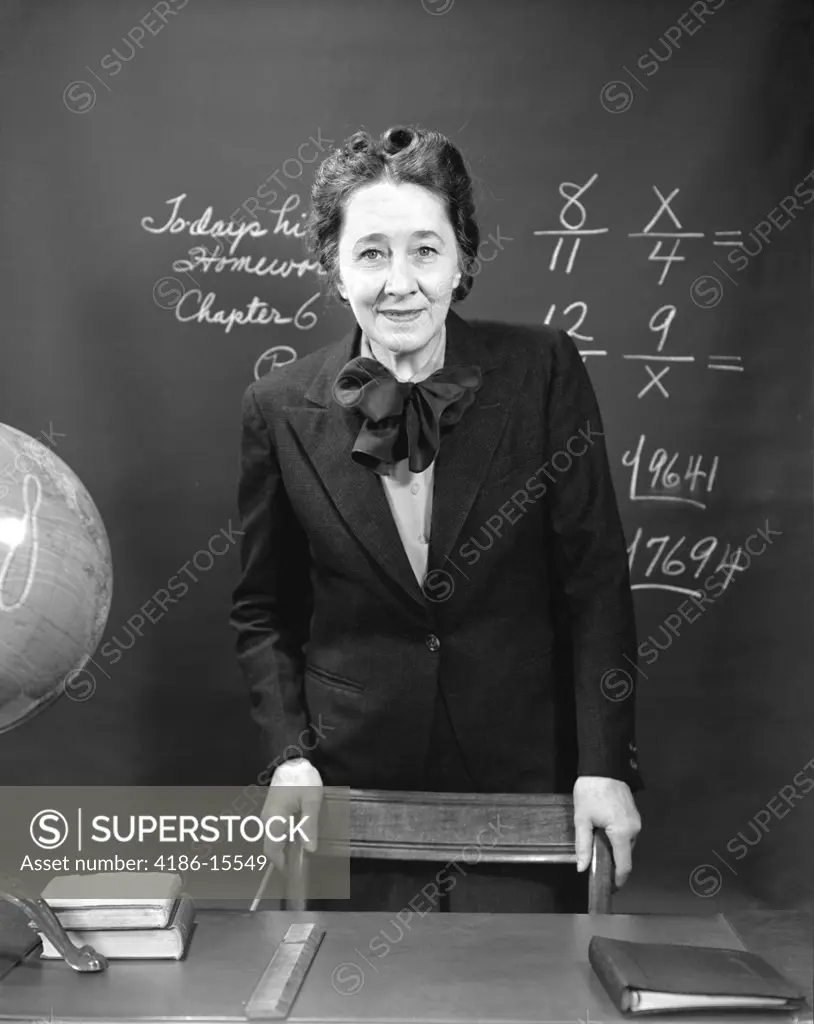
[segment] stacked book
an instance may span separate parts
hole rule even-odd
[[[130,874],[118,872],[63,876],[54,879],[42,890],[41,898],[46,901],[74,944],[80,946],[88,944],[107,959],[181,959],[185,956],[193,929],[196,909],[190,896],[181,892],[182,880],[177,874],[151,872]],[[61,955],[47,936],[39,932],[42,943],[41,958],[61,959]]]

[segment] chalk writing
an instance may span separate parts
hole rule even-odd
[[[266,350],[257,360],[254,367],[254,376],[257,380],[263,375],[280,366],[284,366],[296,360],[297,356],[296,350],[289,346],[283,345],[278,345]]]
[[[712,458],[708,469],[703,469],[704,455],[689,455],[682,460],[678,452],[670,454],[663,448],[655,448],[646,467],[642,456],[645,446],[645,435],[641,433],[635,451],[627,450],[622,457],[622,465],[631,469],[629,496],[631,501],[655,501],[679,504],[684,503],[703,509],[708,506],[698,495],[711,493],[717,479],[719,460],[717,455]],[[684,473],[679,472],[684,466]]]
[[[173,270],[180,273],[200,269],[206,272],[214,269],[215,274],[223,271],[248,273],[258,276],[276,276],[287,278],[294,272],[299,279],[306,273],[322,273],[318,261],[303,259],[299,260],[291,259],[279,260],[275,258],[269,262],[264,255],[256,259],[247,255],[226,257],[219,254],[211,254],[203,247],[194,247],[189,250],[190,260],[181,259],[173,262]]]
[[[668,398],[669,394],[662,380],[670,370],[670,363],[694,362],[694,357],[690,355],[681,356],[661,354],[671,326],[676,315],[677,310],[675,306],[669,304],[661,307],[654,313],[649,322],[649,330],[660,334],[655,355],[645,354],[633,354],[623,355],[624,360],[645,360],[645,369],[651,378],[649,383],[638,393],[637,398],[641,399],[650,389],[656,387],[663,397]],[[651,366],[652,362],[659,362],[664,364],[657,374]]]
[[[233,309],[228,312],[223,310],[209,311],[216,299],[215,292],[209,292],[204,297],[200,289],[191,289],[184,294],[174,307],[176,318],[181,322],[215,323],[224,325],[224,331],[228,334],[235,325],[256,324],[292,324],[300,330],[310,330],[318,320],[317,314],[307,308],[320,297],[321,292],[316,292],[301,304],[294,316],[283,316],[278,310],[256,296],[252,297],[247,310]],[[188,311],[188,305],[193,306],[193,312]],[[194,310],[194,301],[200,305]],[[188,304],[187,299],[192,299],[193,303]]]
[[[660,262],[664,264],[658,284],[662,285],[673,263],[685,261],[686,257],[677,253],[682,240],[691,239],[699,239],[705,237],[705,232],[685,231],[671,204],[681,189],[675,188],[666,198],[656,186],[651,186],[659,201],[659,206],[655,214],[642,231],[629,233],[630,238],[651,238],[657,241],[648,257],[649,261]],[[728,246],[743,247],[744,243],[733,236],[742,235],[741,230],[715,230],[716,239],[712,242],[714,246]],[[656,230],[655,226],[658,220],[666,215],[677,230]],[[672,241],[672,248],[669,253],[662,255],[662,247],[668,240]]]
[[[292,325],[299,330],[310,330],[319,319],[311,306],[321,296],[319,291],[303,301],[293,315],[286,315],[271,303],[255,295],[245,308],[215,309],[216,292],[206,291],[190,272],[194,270],[207,274],[243,273],[266,278],[302,278],[307,274],[325,275],[317,261],[305,258],[270,258],[266,256],[236,255],[237,246],[246,238],[263,238],[268,235],[301,240],[306,234],[304,220],[308,211],[302,211],[294,217],[301,204],[300,195],[291,193],[280,206],[269,210],[276,218],[271,228],[262,227],[257,221],[239,222],[214,219],[213,206],[208,206],[196,220],[182,216],[182,206],[188,194],[184,192],[166,201],[171,210],[163,224],[150,216],[141,218],[141,227],[153,234],[182,234],[211,239],[211,249],[202,243],[189,248],[187,257],[173,262],[173,270],[188,277],[194,286],[188,289],[176,278],[163,278],[153,287],[153,299],[160,308],[172,310],[180,323],[205,323],[222,325],[227,335],[235,326],[256,325]]]
[[[745,247],[743,241],[727,237],[720,240],[715,240],[712,245],[719,246]],[[717,236],[729,236],[742,235],[742,230],[730,231],[723,231],[717,230],[713,233]]]
[[[598,178],[598,174],[594,173],[584,184],[566,181],[559,184],[558,190],[560,195],[565,201],[559,214],[561,228],[534,230],[536,236],[555,236],[557,241],[549,263],[549,270],[554,271],[557,267],[566,237],[571,239],[571,248],[565,268],[566,275],[571,273],[583,236],[606,234],[609,228],[586,228],[587,210],[581,199]],[[563,310],[563,316],[567,317],[576,311],[577,315],[573,323],[564,329],[577,341],[589,342],[594,340],[591,335],[583,334],[579,330],[586,318],[588,310],[587,302],[581,301],[574,301]],[[607,355],[607,350],[582,350],[583,361],[589,356]],[[556,312],[556,304],[550,304],[544,323],[550,324]]]
[[[680,243],[684,239],[705,237],[703,232],[691,232],[683,230],[682,224],[670,204],[681,189],[675,188],[666,198],[656,186],[652,186],[655,193],[660,202],[656,213],[641,232],[630,233],[629,238],[640,237],[656,239],[656,244],[648,257],[648,261],[663,262],[664,266],[658,282],[660,286],[664,281],[673,262],[684,262],[685,257],[677,254]],[[666,214],[678,230],[672,231],[654,230],[657,221]],[[672,240],[673,244],[671,252],[666,255],[661,255],[661,248],[667,239]]]
[[[571,249],[565,269],[566,275],[571,273],[583,236],[603,234],[608,232],[608,228],[584,228],[587,215],[586,209],[580,199],[599,177],[595,172],[588,181],[582,185],[574,182],[561,182],[558,188],[560,196],[566,200],[559,214],[561,229],[552,229],[534,230],[536,236],[557,236],[557,241],[549,265],[549,271],[555,270],[566,237],[572,239]],[[569,218],[569,211],[573,212]]]
[[[580,315],[577,317],[572,325],[564,328],[574,339],[582,341],[593,341],[592,336],[579,333],[577,330],[583,323],[587,315],[587,303],[580,301],[573,302],[563,310],[563,316],[569,316],[574,310],[578,310]],[[552,303],[544,321],[545,324],[550,324],[556,310],[556,305]],[[582,356],[589,354],[597,355],[600,354],[607,354],[606,351],[595,351],[588,353],[583,351]]]
[[[665,581],[680,577],[686,577],[696,564],[692,579],[698,579],[702,573],[724,570],[723,590],[729,585],[736,571],[743,571],[747,567],[740,564],[741,547],[733,550],[728,542],[720,561],[713,568],[710,561],[721,541],[715,536],[706,536],[697,541],[683,557],[679,557],[679,553],[684,552],[687,539],[684,535],[673,543],[671,535],[652,536],[642,546],[643,528],[639,527],[628,549],[629,567],[632,578],[640,562],[647,562],[643,571],[644,582],[632,583],[632,589],[658,589],[690,595],[701,596],[701,591],[693,587]],[[655,553],[649,559],[643,548],[648,552],[655,549]],[[659,575],[667,579],[658,579]]]
[[[255,222],[250,222],[241,224],[218,220],[209,224],[214,211],[210,205],[197,220],[190,221],[180,216],[179,210],[187,194],[183,193],[166,201],[173,206],[171,215],[164,225],[154,228],[154,218],[146,216],[141,219],[141,226],[150,233],[159,234],[167,232],[174,234],[186,231],[193,236],[208,236],[214,238],[232,238],[229,252],[232,256],[238,244],[245,237],[262,237],[268,233],[268,229],[263,228]]]
[[[548,264],[549,272],[562,268],[565,274],[571,274],[583,237],[609,233],[608,227],[586,227],[588,213],[584,200],[588,191],[598,179],[598,173],[594,173],[585,182],[562,181],[558,186],[559,195],[564,201],[559,214],[560,227],[533,230],[535,236],[550,236],[557,239]],[[655,244],[647,259],[664,264],[658,284],[663,284],[672,264],[686,260],[678,251],[681,240],[704,238],[704,232],[686,231],[673,206],[680,189],[675,187],[667,196],[656,186],[651,186],[658,200],[658,208],[642,231],[628,233],[629,238],[652,238]],[[644,361],[649,380],[636,397],[640,399],[651,392],[668,399],[669,395],[665,382],[671,363],[695,362],[693,355],[667,355],[662,352],[670,327],[677,311],[676,306],[667,304],[661,307],[651,318],[650,329],[661,333],[656,354],[625,354],[624,359]],[[562,310],[561,318],[573,317],[573,321],[562,325],[580,343],[594,343],[594,336],[580,331],[588,315],[588,303],[582,300],[572,302]],[[739,356],[710,356],[708,368],[716,370],[738,370]],[[743,243],[737,238],[743,232],[732,230],[716,230],[714,245],[743,247]],[[584,362],[590,357],[608,356],[607,348],[593,347],[579,349]],[[543,322],[549,326],[558,314],[558,303],[551,303]],[[661,251],[667,240],[672,241],[672,249],[667,254]],[[566,240],[570,240],[570,249],[566,250]]]
[[[708,357],[708,369],[725,371],[742,372],[744,368],[740,363],[742,363],[742,357],[729,355],[718,355],[710,354]]]
[[[734,546],[712,533],[694,538],[689,530],[637,528],[627,551],[632,590],[663,590],[702,599],[713,581],[719,592],[726,589],[739,572],[746,570],[749,556],[742,546]],[[705,512],[721,489],[721,460],[719,455],[682,450],[675,442],[658,446],[642,432],[621,455],[621,464],[628,473],[628,497],[631,503],[650,503],[655,508],[690,506]],[[637,400],[669,399],[683,375],[682,367],[732,373],[744,371],[742,355],[727,353],[725,343],[712,354],[694,352],[678,322],[678,305],[667,301],[652,312],[647,322],[650,344],[630,345],[631,350],[614,356],[640,368],[646,379],[637,383]],[[696,241],[707,239],[714,247],[745,251],[741,230],[720,229],[697,231],[686,226],[679,187],[663,189],[651,184],[657,207],[640,230],[624,231],[628,239],[650,239],[647,261],[659,267],[657,285],[663,287],[672,268],[686,260]],[[534,236],[553,238],[546,270],[571,276],[582,246],[591,235],[613,234],[617,229],[590,226],[589,197],[598,195],[596,172],[580,182],[562,181],[557,188],[563,201],[557,226],[533,230]],[[577,343],[582,360],[616,354],[599,334],[592,296],[584,295],[578,300],[552,295],[543,322],[563,327]],[[695,304],[714,305],[714,300]]]

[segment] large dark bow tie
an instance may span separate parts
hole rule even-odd
[[[364,419],[352,452],[353,460],[380,475],[391,475],[395,463],[407,457],[411,472],[421,472],[431,465],[439,450],[441,429],[454,426],[473,402],[483,380],[479,366],[451,366],[442,368],[421,382],[400,382],[379,360],[359,355],[347,363],[338,376],[333,387],[334,400],[345,408],[358,410]]]

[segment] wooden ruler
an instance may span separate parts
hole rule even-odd
[[[286,1018],[303,982],[325,933],[325,929],[311,923],[290,925],[275,953],[256,986],[246,1006],[246,1017],[250,1020]]]

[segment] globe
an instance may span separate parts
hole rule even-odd
[[[97,648],[107,622],[112,594],[112,568],[109,542],[99,511],[82,483],[65,462],[43,443],[8,425],[0,424],[0,733],[33,717],[73,687]]]

